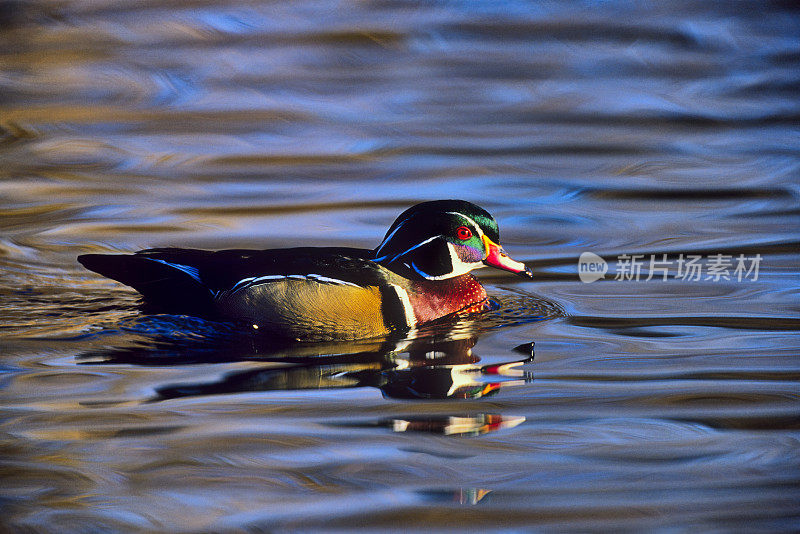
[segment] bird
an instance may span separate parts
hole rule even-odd
[[[263,250],[229,249],[216,251],[181,248],[150,248],[130,254],[85,254],[76,258],[85,268],[137,289],[145,304],[167,312],[214,318],[241,323],[252,329],[283,339],[300,341],[364,339],[408,332],[421,325],[446,317],[479,312],[489,308],[489,295],[470,271],[486,266],[502,269],[529,279],[533,278],[531,268],[509,257],[499,244],[499,230],[496,220],[483,208],[465,200],[437,200],[419,203],[403,211],[389,228],[381,242],[373,250],[344,247],[301,247]]]

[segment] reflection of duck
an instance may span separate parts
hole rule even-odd
[[[532,358],[496,365],[477,365],[478,358],[470,351],[477,340],[473,337],[440,341],[429,338],[403,342],[392,350],[367,351],[354,353],[292,359],[276,358],[270,366],[232,373],[215,382],[175,385],[159,388],[157,400],[194,396],[259,391],[318,389],[360,387],[377,387],[386,397],[408,399],[477,398],[496,393],[503,386],[520,384],[530,380],[531,374],[520,369],[521,364],[530,362]]]
[[[385,397],[407,399],[473,399],[497,393],[504,386],[523,384],[532,380],[532,373],[523,369],[523,365],[533,361],[533,346],[530,342],[513,349],[526,355],[524,359],[496,364],[480,365],[478,356],[471,351],[478,339],[479,325],[471,318],[462,317],[457,321],[432,325],[415,332],[421,336],[413,339],[377,340],[276,344],[260,336],[244,336],[235,331],[223,331],[210,335],[217,323],[209,323],[207,335],[182,337],[174,334],[179,324],[169,322],[162,324],[170,316],[146,316],[140,330],[171,333],[153,338],[149,343],[83,354],[79,358],[80,363],[96,365],[105,363],[117,365],[170,366],[239,362],[249,362],[250,370],[231,372],[212,382],[176,384],[159,388],[151,402],[187,397],[260,391],[285,391],[364,387],[378,388]],[[471,436],[513,427],[524,421],[523,417],[496,414],[474,413],[461,415],[423,415],[395,416],[374,421],[353,422],[341,421],[328,424],[370,428],[388,428],[395,432],[426,432],[448,435]],[[205,322],[199,319],[183,318],[192,322],[193,333]]]
[[[78,260],[87,268],[131,286],[143,294],[147,301],[178,311],[244,321],[258,329],[292,339],[355,339],[382,336],[457,313],[479,311],[485,308],[487,296],[483,287],[469,272],[486,265],[531,277],[530,269],[508,257],[498,243],[499,233],[497,224],[488,212],[467,201],[444,200],[419,204],[403,212],[391,226],[384,239],[375,250],[344,248],[303,248],[264,250],[226,250],[217,252],[170,248],[144,250],[132,255],[82,255]]]
[[[376,423],[336,425],[334,426],[368,427],[381,427],[388,428],[395,432],[422,432],[447,435],[474,436],[485,434],[506,428],[513,428],[526,420],[524,416],[505,416],[498,414],[489,414],[479,413],[472,415],[453,416],[449,415],[438,416],[434,415],[421,417],[417,416],[390,418],[381,420]]]

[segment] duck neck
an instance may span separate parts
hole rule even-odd
[[[411,281],[408,293],[417,323],[427,322],[459,312],[476,312],[481,310],[488,297],[485,290],[475,277],[470,274],[462,275],[442,280],[431,280],[421,279]]]

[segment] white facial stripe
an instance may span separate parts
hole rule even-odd
[[[476,230],[478,234],[482,239],[484,233],[479,225],[471,218],[461,213],[457,212],[446,212],[446,213],[460,216],[471,224]]]
[[[482,261],[471,263],[465,262],[459,257],[453,244],[448,242],[448,247],[453,268],[453,273],[449,276],[456,276],[465,274],[477,268],[484,266]]]
[[[429,280],[440,280],[459,276],[468,273],[473,270],[484,266],[483,262],[468,263],[461,260],[457,253],[453,244],[448,242],[447,244],[452,268],[452,271],[444,275],[438,276],[432,276],[420,270],[412,263],[411,267],[419,274]]]
[[[376,250],[376,256],[380,251],[392,238],[396,233],[408,220],[409,219],[407,219],[398,224],[398,225],[384,240],[379,246]]]
[[[482,240],[484,233],[480,226],[471,218],[459,212],[445,212],[445,213],[459,216],[468,222],[474,228],[478,235]],[[375,251],[376,257],[386,244],[391,241],[391,240],[400,228],[414,216],[401,222],[383,241]],[[391,258],[390,263],[395,261],[399,258],[418,247],[427,243],[439,237],[445,237],[440,235],[436,235],[422,242]],[[377,256],[374,261],[378,262],[385,261],[389,256]]]
[[[438,235],[427,239],[398,254],[391,258],[390,263],[394,262],[401,257],[418,248],[442,236]],[[385,257],[380,257],[375,259],[374,261],[379,262],[386,260],[387,256],[383,256]]]

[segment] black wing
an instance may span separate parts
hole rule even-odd
[[[314,274],[360,285],[380,285],[384,279],[376,264],[369,261],[370,251],[361,249],[334,247],[302,247],[298,248],[259,250],[234,249],[218,251],[172,248],[147,249],[131,255],[114,255],[92,254],[79,256],[78,261],[88,269],[132,287],[141,293],[148,302],[173,308],[188,309],[194,312],[211,311],[216,293],[231,288],[247,278],[274,275],[305,275]]]

